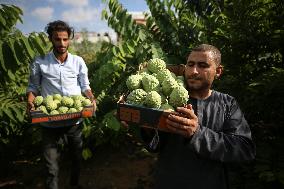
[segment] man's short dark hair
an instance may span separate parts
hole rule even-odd
[[[70,27],[66,22],[59,20],[58,20],[48,23],[46,27],[45,26],[45,30],[47,33],[49,38],[51,39],[52,35],[53,32],[56,31],[66,31],[68,34],[69,39],[73,39],[74,35],[74,31],[73,27]]]
[[[202,44],[198,46],[193,48],[192,51],[199,51],[204,52],[208,51],[211,52],[213,57],[216,64],[216,66],[220,66],[221,62],[221,54],[219,50],[215,46],[206,44]]]

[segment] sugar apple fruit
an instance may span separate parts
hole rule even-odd
[[[174,108],[175,107],[173,107],[167,103],[163,104],[162,104],[160,108],[160,109],[165,110],[171,111],[175,111]]]
[[[92,105],[92,102],[88,99],[87,98],[82,101],[82,106],[87,106]]]
[[[189,94],[188,96],[188,92],[184,87],[180,86],[177,86],[179,87],[174,88],[169,97],[169,104],[173,106],[174,107],[185,106],[183,105],[187,104],[188,98]]]
[[[70,97],[67,96],[63,96],[62,101],[61,99],[61,104],[64,106],[66,106],[70,108],[73,106],[74,102],[74,100]]]
[[[161,102],[162,104],[167,103],[168,103],[168,101],[165,95],[161,92],[159,93],[161,97]]]
[[[171,72],[171,76],[175,79],[176,79],[176,77],[175,73]]]
[[[58,110],[52,110],[50,113],[50,115],[55,115],[60,114]]]
[[[33,99],[33,103],[35,106],[39,106],[43,103],[43,99],[45,99],[41,96],[36,96],[34,100]]]
[[[147,63],[147,68],[150,72],[154,73],[158,73],[162,70],[166,69],[166,64],[163,60],[158,58],[153,58],[155,59],[150,59]]]
[[[134,74],[136,75],[130,75],[126,81],[127,88],[132,91],[132,90],[137,89],[141,87],[141,81],[143,76],[138,74]]]
[[[154,108],[158,108],[156,109],[160,108],[161,104],[161,97],[158,92],[154,91],[150,91],[152,92],[148,92],[145,98],[145,99],[144,103],[146,107]]]
[[[164,80],[164,79],[168,78],[172,76],[170,71],[167,69],[163,69],[165,70],[162,70],[158,73],[157,74],[156,78],[158,79],[161,84]]]
[[[181,75],[176,77],[177,80],[181,80],[184,81],[184,76]]]
[[[54,101],[57,105],[59,107],[61,103],[61,101],[57,99],[54,100]]]
[[[53,96],[51,95],[47,95],[43,100],[43,104],[42,102],[43,105],[47,105],[48,100],[49,101],[53,101]]]
[[[46,114],[48,114],[48,112],[45,106],[43,105],[40,106],[35,109],[38,110],[39,110]]]
[[[58,108],[58,112],[61,114],[63,114],[68,113],[66,112],[70,109],[69,108],[65,106],[61,106]]]
[[[72,95],[71,98],[75,101],[76,100],[80,100],[81,102],[86,99],[84,96],[80,95]]]
[[[142,78],[142,82],[143,88],[146,92],[154,91],[159,89],[159,82],[157,78],[151,75],[146,75]]]
[[[176,79],[177,83],[181,86],[186,87],[185,80],[184,81],[184,76],[177,76]]]
[[[169,77],[165,79],[162,84],[163,93],[167,96],[169,96],[171,94],[172,90],[178,86],[178,84],[174,78],[173,77]]]
[[[83,110],[83,107],[82,106],[76,109],[79,111],[79,112]]]
[[[74,113],[78,112],[78,110],[74,108],[70,108],[67,112],[68,113]]]
[[[49,100],[50,101],[47,101],[46,108],[49,112],[50,111],[57,109],[57,103],[55,101],[51,100]]]
[[[132,91],[131,91],[126,98],[126,103],[137,105],[142,105],[144,104],[144,100],[147,94],[147,92],[146,92],[142,89],[136,89]]]
[[[82,104],[81,100],[77,99],[79,100],[74,100],[74,104],[73,107],[77,109],[81,107],[82,107]]]
[[[54,94],[53,96],[53,100],[57,100],[61,101],[62,97],[60,94]]]

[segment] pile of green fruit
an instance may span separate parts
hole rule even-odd
[[[177,76],[166,68],[166,64],[163,60],[158,58],[154,58],[149,60],[144,66],[144,68],[140,70],[135,74],[129,76],[126,81],[126,85],[130,92],[126,98],[126,103],[147,107],[152,108],[167,110],[174,110],[174,108],[187,104],[188,98],[188,92],[185,87],[184,80],[184,76]]]
[[[51,115],[62,114],[69,113],[73,113],[82,111],[83,107],[91,105],[92,103],[89,99],[81,95],[66,96],[62,96],[59,94],[55,94],[53,95],[49,95],[44,98],[45,97],[40,96],[36,96],[34,100],[33,99],[33,103],[35,106],[35,110],[41,110],[43,113]]]

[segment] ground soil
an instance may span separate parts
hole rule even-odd
[[[155,155],[149,153],[140,145],[131,143],[118,147],[114,147],[106,146],[97,148],[93,153],[93,157],[91,159],[85,160],[83,162],[80,181],[84,188],[91,189],[147,189],[152,187],[152,178],[153,166],[156,159]],[[8,177],[0,179],[0,188],[15,189],[44,189],[44,179],[42,162],[39,155],[39,157],[28,160],[18,160],[13,163],[13,174]],[[63,189],[68,188],[70,162],[68,162],[68,157],[62,155],[60,162],[59,189]]]

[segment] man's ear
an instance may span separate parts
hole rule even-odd
[[[224,66],[220,65],[216,68],[216,76],[214,77],[219,78],[223,72],[223,67]]]

